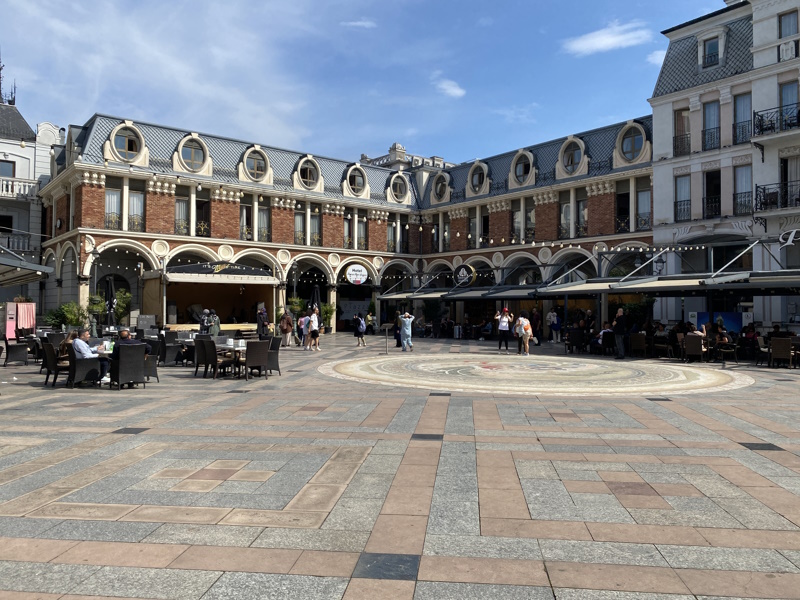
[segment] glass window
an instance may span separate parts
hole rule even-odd
[[[115,149],[122,159],[127,160],[132,160],[139,154],[140,148],[140,144],[138,136],[131,128],[122,128],[117,133],[114,139]]]
[[[182,147],[181,156],[188,169],[196,171],[203,167],[205,160],[205,156],[204,151],[200,143],[194,140],[186,141]]]
[[[110,229],[117,230],[121,229],[121,194],[120,190],[110,189],[106,189],[105,194],[105,228]]]
[[[258,207],[258,240],[264,242],[272,241],[271,240],[270,211],[270,207]]]
[[[742,165],[734,168],[734,194],[751,193],[752,191],[752,172],[751,165]]]
[[[477,241],[478,221],[478,216],[477,209],[473,207],[469,209],[468,218],[468,248],[474,248]]]
[[[441,175],[436,178],[434,185],[434,192],[436,199],[440,200],[445,197],[447,185],[445,177]]]
[[[526,205],[525,232],[525,241],[528,242],[535,240],[535,206],[532,198],[527,200]]]
[[[481,167],[477,167],[473,169],[471,180],[471,185],[474,192],[478,192],[481,188],[485,180],[485,175],[484,171]]]
[[[396,175],[392,180],[392,192],[395,198],[399,200],[404,198],[407,192],[407,188],[405,180],[401,175]]]
[[[144,195],[142,192],[134,191],[129,191],[129,203],[128,230],[142,232],[144,231]]]
[[[316,166],[311,161],[307,160],[301,164],[299,171],[300,180],[305,187],[313,187],[317,184],[318,176]]]
[[[708,129],[719,128],[720,124],[719,117],[719,101],[714,101],[712,102],[704,103],[704,129]]]
[[[354,216],[352,212],[347,212],[344,216],[343,226],[344,224],[343,233],[344,236],[343,241],[343,248],[354,248],[354,223],[353,225]]]
[[[306,229],[305,224],[305,203],[300,202],[295,205],[294,226],[294,243],[300,245],[305,245],[306,243],[305,233]]]
[[[565,149],[563,157],[563,165],[568,174],[574,173],[581,161],[581,150],[579,145],[575,142],[571,142]]]
[[[512,239],[518,242],[522,239],[522,223],[523,217],[520,200],[512,200],[511,204],[512,218]]]
[[[396,222],[393,220],[388,220],[387,223],[387,252],[396,252]]]
[[[6,161],[0,160],[0,177],[4,177],[11,178],[15,177],[15,163],[10,161]]]
[[[318,211],[318,206],[312,209],[310,217],[310,240],[312,246],[322,246],[322,225],[321,216]]]
[[[719,61],[719,41],[717,37],[704,42],[703,67],[718,65]]]
[[[247,157],[246,162],[246,168],[251,178],[257,180],[263,178],[266,173],[266,161],[263,155],[256,151],[252,151]]]
[[[674,112],[674,135],[677,136],[687,135],[690,131],[689,109],[681,109]]]
[[[562,202],[560,205],[560,225],[563,226],[569,227],[571,211],[570,210],[570,202]]]
[[[779,37],[783,38],[792,36],[798,34],[798,15],[797,11],[791,11],[793,12],[786,13],[779,16]]]
[[[781,85],[780,89],[781,101],[781,107],[790,107],[798,103],[798,84],[795,80],[795,82],[788,83]]]
[[[348,178],[348,183],[352,192],[357,195],[363,193],[365,186],[365,179],[363,171],[357,168],[355,168],[350,171]]]
[[[641,152],[643,144],[643,137],[641,131],[636,127],[630,127],[625,133],[622,140],[622,153],[627,160],[631,161],[638,157]]]
[[[528,156],[523,154],[519,156],[515,164],[515,177],[518,183],[524,183],[527,179],[530,173],[531,169],[531,164]]]
[[[181,235],[188,235],[189,229],[189,201],[185,198],[178,198],[175,202],[175,233]]]
[[[741,123],[750,121],[752,119],[751,96],[750,92],[745,94],[741,94],[734,97],[734,119],[735,123]]]
[[[368,245],[368,232],[366,211],[358,211],[356,216],[357,220],[358,244],[358,249],[366,250]]]
[[[683,175],[675,178],[675,187],[676,201],[689,201],[691,197],[690,175]]]

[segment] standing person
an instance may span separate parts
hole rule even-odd
[[[400,332],[402,351],[405,352],[407,348],[413,352],[413,345],[411,341],[412,329],[412,324],[415,318],[415,317],[407,312],[400,317]]]
[[[313,314],[313,309],[309,308],[307,312],[303,327],[304,335],[304,350],[310,351],[313,350],[312,345],[312,341],[310,333],[311,322],[311,318]]]
[[[617,351],[616,359],[625,359],[625,334],[627,333],[626,320],[623,308],[619,308],[616,314],[615,320],[613,321],[612,326],[615,336],[615,340]]]
[[[401,340],[401,315],[400,311],[396,311],[395,321],[394,326],[394,337],[396,341],[396,347],[402,347]]]
[[[551,332],[553,339],[555,343],[561,343],[561,335],[562,323],[560,318],[554,308],[552,312],[553,318],[552,322],[550,325]]]
[[[259,339],[262,340],[266,339],[269,334],[269,319],[267,313],[266,308],[262,307],[258,311],[256,319],[257,325],[257,331]]]
[[[374,318],[371,312],[368,313],[365,319],[365,328],[366,326],[365,332],[366,334],[375,335],[374,322]]]
[[[299,340],[298,346],[303,346],[304,350],[305,348],[306,322],[307,316],[301,313],[301,315],[297,321],[297,333]]]
[[[219,336],[220,332],[220,320],[216,313],[215,309],[210,309],[209,313],[208,322],[208,333],[212,336]]]
[[[509,355],[508,346],[508,339],[510,334],[511,324],[513,321],[513,314],[508,311],[510,310],[506,307],[496,313],[495,318],[498,322],[498,352],[501,352],[503,343],[505,343],[505,353]]]
[[[201,334],[207,334],[209,326],[209,317],[210,313],[209,309],[203,309],[202,315],[200,319],[199,332]]]
[[[288,347],[291,345],[291,341],[290,337],[293,329],[293,320],[291,315],[286,308],[279,322],[279,327],[282,337],[282,347]]]
[[[364,339],[364,334],[366,330],[366,324],[364,319],[361,313],[356,314],[358,315],[354,315],[354,325],[355,331],[354,335],[357,339],[357,347],[366,346]]]
[[[536,346],[541,346],[542,330],[542,320],[541,316],[536,308],[534,308],[531,318],[530,317],[532,332],[532,337],[533,341]]]
[[[319,309],[315,307],[310,318],[309,330],[310,340],[310,346],[312,350],[320,351],[319,340]]]
[[[552,342],[556,341],[555,332],[553,328],[553,323],[557,318],[556,307],[552,306],[546,317],[546,322],[549,328],[549,332],[548,341]]]

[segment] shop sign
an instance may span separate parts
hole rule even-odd
[[[346,278],[349,283],[356,285],[360,285],[366,281],[369,277],[367,269],[361,265],[354,264],[354,265],[349,266],[346,272]]]
[[[265,270],[254,267],[221,261],[215,262],[193,264],[177,265],[166,268],[168,273],[194,274],[201,275],[237,275],[256,276],[261,277],[270,275]]]
[[[471,265],[463,264],[454,269],[453,276],[455,283],[457,287],[468,287],[475,283],[477,272]]]
[[[800,231],[797,229],[792,230],[783,232],[779,237],[781,244],[780,248],[783,248],[787,246],[794,245],[795,239]]]

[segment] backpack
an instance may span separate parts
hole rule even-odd
[[[363,319],[359,319],[358,331],[361,333],[365,332],[366,327],[365,322]]]

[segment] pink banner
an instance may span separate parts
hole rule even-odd
[[[35,328],[36,322],[36,307],[35,303],[17,303],[16,308],[16,323],[17,328]]]

